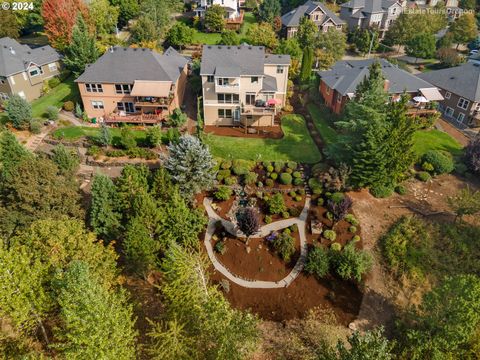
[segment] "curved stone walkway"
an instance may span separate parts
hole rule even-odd
[[[217,221],[221,221],[226,231],[236,237],[245,237],[235,226],[232,222],[222,218],[215,212],[211,206],[211,199],[205,198],[203,202],[209,218],[207,229],[205,234],[204,243],[209,257],[214,266],[214,268],[231,281],[243,287],[250,288],[264,288],[269,289],[287,287],[296,279],[303,269],[305,263],[307,252],[307,242],[305,233],[306,229],[306,221],[310,204],[310,197],[307,195],[305,205],[299,217],[277,221],[261,227],[259,231],[255,236],[260,237],[265,237],[273,231],[281,230],[294,224],[297,224],[300,237],[300,256],[292,271],[284,278],[278,281],[245,280],[233,274],[217,260],[211,243],[211,239],[215,231]]]

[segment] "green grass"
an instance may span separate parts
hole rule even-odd
[[[307,163],[314,163],[321,160],[321,155],[310,136],[306,127],[305,120],[302,116],[293,114],[282,117],[282,129],[285,136],[281,139],[260,139],[229,137],[210,134],[205,135],[204,140],[208,144],[213,155],[217,157],[225,158],[270,161],[289,160]]]
[[[62,107],[63,103],[70,100],[74,102],[78,102],[79,100],[78,86],[73,82],[73,77],[72,77],[65,80],[60,84],[56,87],[48,92],[47,94],[32,102],[32,114],[33,118],[38,118],[42,117],[45,113],[46,109],[50,106],[54,106],[58,108]]]
[[[96,138],[100,132],[100,128],[96,127],[76,126],[69,126],[57,129],[52,133],[52,137],[73,141],[78,140],[82,138]],[[132,130],[133,135],[139,144],[146,141],[146,132],[142,130]],[[120,139],[121,128],[110,128],[114,144],[119,137]]]
[[[248,30],[253,24],[257,23],[255,16],[252,12],[245,12],[244,17],[244,21],[240,29],[240,31],[239,35],[241,39],[241,43],[246,42],[246,34]]]
[[[335,129],[331,125],[333,121],[337,116],[334,114],[329,113],[328,109],[324,106],[320,107],[313,104],[308,104],[307,107],[314,123],[322,139],[326,145],[336,142],[338,135]],[[327,119],[331,119],[330,121]]]
[[[195,44],[215,45],[219,43],[221,39],[221,34],[219,33],[209,33],[201,32],[197,30],[195,30],[195,31],[192,42]]]
[[[434,129],[432,130],[425,130],[417,131],[414,135],[414,150],[417,155],[421,156],[425,153],[430,150],[443,150],[448,151],[454,155],[461,155],[462,145],[459,143],[447,133]]]

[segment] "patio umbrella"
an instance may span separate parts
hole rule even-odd
[[[429,101],[423,96],[417,96],[413,98],[414,101],[420,103],[428,103]]]
[[[281,100],[273,98],[271,100],[270,98],[267,102],[267,105],[271,106],[273,105],[280,104],[281,102]]]

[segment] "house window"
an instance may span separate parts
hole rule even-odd
[[[254,105],[255,103],[255,94],[249,93],[251,94],[247,93],[246,95],[246,99],[245,100],[247,101],[245,101],[247,105]]]
[[[470,102],[467,100],[463,98],[460,98],[458,102],[457,107],[461,108],[462,109],[467,110],[468,107]]]
[[[103,93],[103,89],[102,84],[88,83],[86,84],[85,84],[87,93],[88,92],[96,92]]]
[[[464,113],[459,113],[457,116],[457,120],[460,124],[461,123],[464,121],[465,115]]]
[[[251,77],[251,83],[258,83],[258,77]]]
[[[218,78],[218,85],[221,86],[228,86],[230,85],[230,81],[229,78]]]
[[[4,77],[0,77],[0,82],[1,84],[5,84],[6,82],[6,78]]]
[[[135,112],[135,108],[133,103],[131,102],[117,102],[117,109],[120,111],[124,111],[127,113],[133,113]]]
[[[132,85],[130,84],[116,84],[115,87],[116,93],[119,94],[130,94],[132,87]]]
[[[239,103],[239,95],[237,94],[217,94],[217,99],[219,103]]]
[[[29,74],[32,78],[33,77],[43,74],[43,72],[40,68],[36,67],[38,68],[34,68],[31,70],[29,70]]]
[[[52,72],[57,71],[57,64],[55,63],[51,63],[49,64],[48,65],[49,71]]]
[[[221,118],[232,118],[232,109],[218,109],[218,117]]]
[[[208,75],[207,78],[207,82],[209,83],[213,83],[214,81],[214,76],[212,75]]]
[[[282,66],[277,66],[276,73],[279,74],[283,74],[284,72],[284,67]]]
[[[451,117],[453,117],[454,113],[454,109],[450,107],[447,107],[445,112],[446,116]]]
[[[340,103],[342,99],[341,95],[337,93],[337,102]]]
[[[451,92],[447,91],[446,91],[444,96],[446,100],[447,99],[450,99],[451,95]]]
[[[104,109],[104,106],[103,101],[91,101],[92,107],[95,109]]]

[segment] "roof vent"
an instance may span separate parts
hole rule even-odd
[[[477,63],[473,63],[473,66],[478,67],[480,67],[480,64]]]
[[[247,47],[249,48],[247,49],[252,50],[252,47],[250,46]]]
[[[449,78],[451,79],[449,80],[454,80],[456,78],[453,76]]]
[[[127,51],[127,48],[123,48],[124,51]]]
[[[207,46],[208,50],[209,49],[213,48],[211,46]]]
[[[146,51],[146,49],[144,48],[142,48],[142,51]]]
[[[232,48],[230,46],[226,46],[228,47],[226,48],[230,50]]]
[[[134,47],[133,51],[137,51],[139,49],[135,48]]]
[[[11,47],[9,47],[9,50],[12,55],[15,55],[16,54],[15,50]]]
[[[114,52],[114,50],[113,46],[110,46],[109,48],[109,52],[112,53]]]

